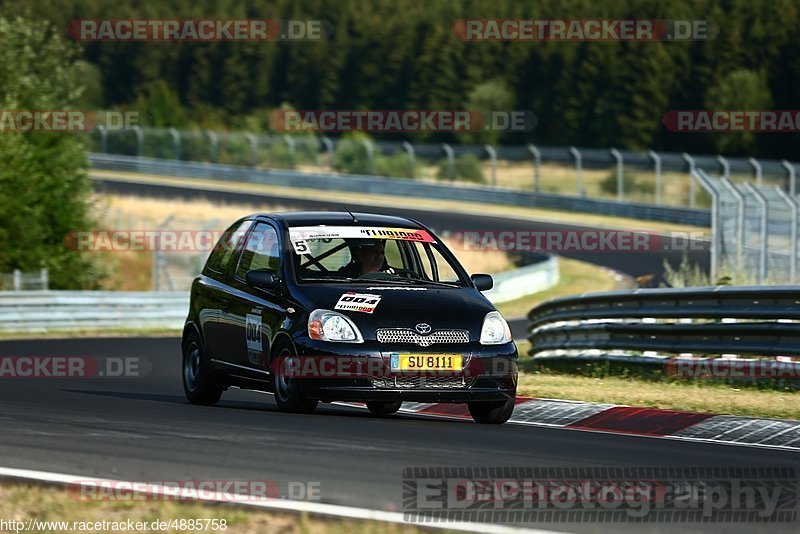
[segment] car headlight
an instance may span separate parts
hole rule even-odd
[[[311,339],[335,342],[341,342],[362,343],[364,340],[359,330],[353,322],[346,316],[337,312],[321,309],[316,309],[310,315],[308,321],[308,334]]]
[[[484,345],[495,345],[504,344],[512,341],[511,331],[506,321],[498,311],[491,311],[485,316],[482,327],[480,339],[480,343]]]

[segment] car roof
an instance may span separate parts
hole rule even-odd
[[[267,217],[278,220],[282,220],[289,227],[325,225],[350,226],[378,226],[423,229],[421,225],[415,221],[403,217],[357,212],[352,212],[358,222],[353,222],[353,217],[347,212],[323,211],[297,211],[289,212],[262,214]]]

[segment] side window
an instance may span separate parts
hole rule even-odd
[[[266,223],[260,222],[254,228],[248,238],[238,264],[236,272],[236,276],[240,278],[245,279],[248,272],[252,270],[269,270],[275,273],[280,273],[280,252],[277,231],[270,225]]]
[[[252,221],[246,220],[233,225],[225,231],[220,239],[215,246],[206,263],[206,269],[219,273],[224,273],[234,253],[237,249]]]

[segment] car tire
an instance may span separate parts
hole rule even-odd
[[[224,389],[217,381],[204,350],[199,335],[193,331],[186,338],[183,343],[182,373],[185,396],[192,404],[205,405],[213,405],[218,402]]]
[[[319,401],[315,399],[308,399],[303,393],[300,381],[299,379],[285,376],[284,372],[285,367],[282,363],[284,359],[289,358],[296,357],[295,352],[289,343],[284,343],[276,347],[274,359],[275,357],[278,363],[272,366],[271,375],[271,384],[276,403],[280,411],[294,413],[312,413],[316,408]]]
[[[373,401],[365,403],[372,415],[379,416],[391,415],[397,412],[400,408],[402,404],[402,401],[391,402],[379,401]]]
[[[512,414],[515,406],[515,399],[510,399],[506,401],[492,402],[472,402],[468,403],[468,408],[471,416],[476,423],[487,424],[502,424],[508,421]]]

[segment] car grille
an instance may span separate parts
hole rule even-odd
[[[472,386],[475,381],[476,377],[468,378],[461,375],[457,376],[429,376],[425,377],[419,376],[371,377],[372,385],[377,388],[386,389],[402,389],[406,388],[411,389],[443,389],[468,388]]]
[[[406,344],[414,344],[425,347],[436,344],[463,344],[469,342],[469,332],[466,330],[438,330],[426,335],[422,335],[413,330],[409,329],[395,328],[397,329],[378,329],[375,334],[379,343]]]

